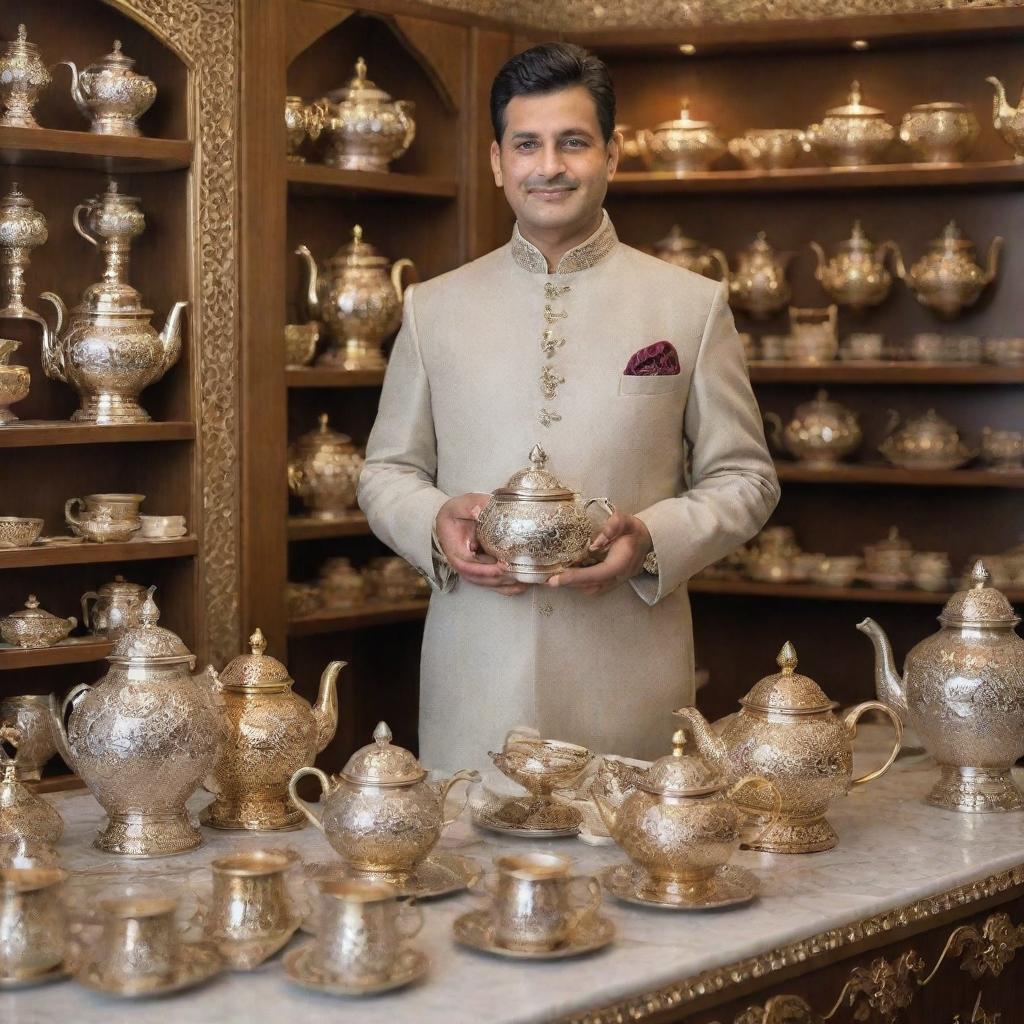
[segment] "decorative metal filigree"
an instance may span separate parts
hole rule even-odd
[[[555,337],[555,332],[549,329],[544,331],[542,335],[541,348],[544,354],[548,359],[552,358],[556,351],[565,344],[565,337]]]
[[[799,996],[791,995],[780,995],[770,998],[763,1007],[752,1005],[735,1018],[733,1024],[823,1024],[823,1018],[812,1010],[810,1006]]]
[[[838,1003],[846,996],[853,1011],[853,1018],[857,1021],[868,1021],[875,1014],[888,1024],[895,1021],[898,1011],[907,1008],[913,1001],[919,986],[917,976],[924,973],[925,965],[923,958],[915,950],[907,950],[893,963],[881,957],[873,960],[869,966],[854,968]]]
[[[951,935],[947,947],[951,955],[963,957],[961,968],[970,973],[973,978],[980,979],[987,973],[997,978],[1015,957],[1017,950],[1024,948],[1024,926],[1014,926],[1007,913],[998,913],[987,918],[980,931],[975,925],[966,925],[959,928]]]
[[[565,383],[566,379],[555,371],[551,366],[545,366],[542,370],[540,378],[541,391],[545,399],[552,400],[557,396],[557,391],[560,385]]]

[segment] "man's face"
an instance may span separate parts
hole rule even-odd
[[[505,109],[505,128],[500,146],[496,142],[491,145],[491,163],[497,185],[501,187],[520,225],[539,231],[570,231],[575,226],[585,227],[593,222],[604,201],[608,183],[617,167],[619,149],[616,135],[606,144],[600,129],[595,102],[584,86],[574,86],[551,93],[513,97]]]

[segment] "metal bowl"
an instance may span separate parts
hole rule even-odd
[[[9,517],[0,517],[0,548],[19,548],[31,546],[40,535],[45,521],[41,518]]]

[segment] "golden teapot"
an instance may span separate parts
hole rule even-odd
[[[726,144],[718,134],[715,126],[709,122],[691,118],[689,96],[681,99],[681,111],[678,119],[657,124],[653,130],[642,129],[636,133],[636,141],[640,155],[650,169],[674,171],[677,175],[695,171],[704,171],[726,151]]]
[[[72,78],[72,96],[81,113],[91,121],[91,133],[135,137],[142,135],[136,122],[152,105],[156,98],[157,88],[151,79],[133,70],[135,61],[122,52],[120,40],[115,40],[112,51],[100,60],[90,65],[80,72],[73,61],[57,62],[70,67]]]
[[[668,235],[654,244],[653,248],[655,256],[669,263],[694,272],[714,280],[728,279],[729,267],[725,254],[720,249],[708,247],[697,241],[683,235],[678,225],[673,225]]]
[[[867,617],[856,628],[867,635],[875,648],[875,684],[879,699],[906,720],[938,763],[941,776],[926,798],[934,806],[962,812],[988,812],[1024,809],[1024,795],[1010,775],[1013,764],[1024,755],[1024,680],[1020,668],[1024,654],[1024,642],[1014,630],[1020,621],[1006,597],[990,585],[991,578],[981,560],[973,566],[971,588],[954,593],[939,616],[940,629],[914,646],[906,656],[902,678],[896,671],[892,647],[881,626]]]
[[[938,415],[934,409],[929,409],[925,415],[909,421],[902,427],[899,414],[894,410],[889,411],[888,435],[879,446],[878,450],[893,464],[908,469],[948,470],[957,468],[977,455],[964,444],[956,427]]]
[[[886,121],[883,110],[863,104],[860,83],[854,80],[845,105],[829,109],[820,124],[813,124],[807,129],[806,138],[810,149],[829,166],[852,167],[878,163],[897,134],[895,127]]]
[[[896,260],[897,274],[914,293],[919,303],[933,310],[943,317],[952,318],[977,301],[985,287],[996,278],[1003,238],[997,235],[991,242],[985,267],[981,266],[974,258],[975,245],[970,239],[965,238],[955,220],[949,222],[940,238],[932,241],[927,252],[907,271],[900,256]]]
[[[0,725],[0,866],[34,867],[55,865],[58,858],[54,848],[63,833],[64,823],[59,813],[45,800],[26,786],[18,769],[18,755],[24,738],[21,730],[13,726]],[[13,751],[13,756],[6,752],[5,745]]]
[[[781,672],[764,677],[740,700],[741,710],[711,727],[695,708],[689,707],[676,711],[688,724],[703,755],[714,763],[729,766],[728,773],[733,778],[754,774],[775,783],[781,795],[781,815],[748,844],[752,849],[774,853],[808,853],[834,848],[839,838],[824,815],[832,801],[852,788],[880,777],[894,763],[902,742],[903,727],[899,716],[887,705],[878,701],[861,702],[842,719],[835,712],[838,703],[829,700],[815,681],[795,671],[798,663],[794,646],[787,641],[777,659]],[[884,713],[893,725],[896,740],[884,766],[858,778],[852,778],[853,745],[860,716],[872,710]],[[775,811],[764,796],[752,790],[740,806],[757,819]]]
[[[299,498],[314,518],[332,518],[355,508],[357,486],[364,459],[349,436],[330,429],[326,412],[318,416],[318,428],[303,435],[289,446],[287,471],[289,490]]]
[[[409,751],[391,743],[392,733],[385,722],[380,722],[373,733],[374,742],[353,754],[339,775],[332,779],[316,767],[303,767],[294,773],[288,787],[291,800],[325,837],[338,854],[356,871],[409,873],[432,851],[444,829],[456,819],[445,819],[444,807],[447,794],[456,783],[481,780],[477,771],[462,770],[437,785],[427,780],[427,772]],[[296,788],[301,777],[313,774],[322,786],[323,808],[320,816],[299,796]]]
[[[760,231],[752,244],[738,254],[738,266],[729,277],[730,304],[758,319],[768,318],[786,306],[791,296],[791,289],[786,277],[787,267],[794,254],[789,252],[777,252],[768,242],[764,231]]]
[[[892,277],[886,266],[886,258],[891,251],[898,259],[900,255],[895,242],[885,241],[876,246],[863,232],[860,221],[855,220],[850,238],[840,243],[834,256],[827,258],[822,246],[814,240],[809,243],[817,258],[816,278],[835,302],[856,312],[881,303],[887,296],[891,287]]]
[[[645,869],[652,889],[666,893],[679,886],[690,886],[708,879],[731,859],[742,843],[753,843],[758,836],[748,828],[748,816],[737,798],[745,788],[766,790],[765,803],[779,811],[782,798],[775,784],[755,775],[749,775],[730,785],[727,775],[728,764],[717,757],[708,761],[700,752],[686,752],[685,731],[679,728],[672,737],[672,753],[655,761],[627,790],[617,805],[596,787],[590,793],[609,832],[628,857]]]
[[[810,468],[830,468],[859,445],[862,435],[856,414],[839,403],[829,399],[826,390],[818,390],[815,400],[797,405],[792,418],[786,425],[775,412],[766,412],[764,418],[773,426],[773,439],[778,447],[787,450],[799,461]]]
[[[383,370],[387,363],[380,349],[380,344],[400,327],[404,292],[402,280],[403,270],[415,267],[409,258],[398,259],[388,271],[388,259],[378,254],[373,246],[363,241],[363,229],[357,224],[352,231],[352,241],[328,260],[321,275],[309,249],[301,244],[295,251],[303,260],[306,268],[305,299],[307,319],[322,321],[329,330],[332,342],[317,360],[317,364],[344,370]]]
[[[593,498],[584,500],[563,485],[546,467],[547,455],[536,443],[529,454],[530,465],[514,473],[505,486],[492,492],[491,500],[477,518],[477,538],[483,550],[496,559],[509,565],[509,574],[523,583],[542,583],[565,569],[577,564],[587,556],[594,531],[587,513],[591,505],[597,504],[610,516],[614,511],[608,500]]]
[[[993,100],[993,125],[1007,143],[1013,150],[1017,160],[1024,158],[1024,89],[1021,94],[1021,101],[1016,108],[1008,103],[1004,86],[998,77],[990,76],[985,79],[995,88],[995,94]]]
[[[215,679],[214,688],[222,707],[229,735],[204,786],[217,798],[201,812],[201,823],[223,829],[277,830],[304,826],[304,814],[289,802],[288,785],[294,772],[313,761],[335,735],[338,721],[337,678],[346,662],[330,661],[321,677],[315,707],[292,690],[293,682],[282,662],[265,654],[266,640],[259,628],[249,637],[250,653],[235,657]]]

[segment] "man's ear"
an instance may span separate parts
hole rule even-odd
[[[503,182],[500,161],[500,147],[496,141],[492,141],[490,149],[490,161],[496,187],[503,187]]]
[[[608,181],[614,177],[621,156],[624,139],[622,133],[617,130],[613,132],[608,144],[607,151]]]

